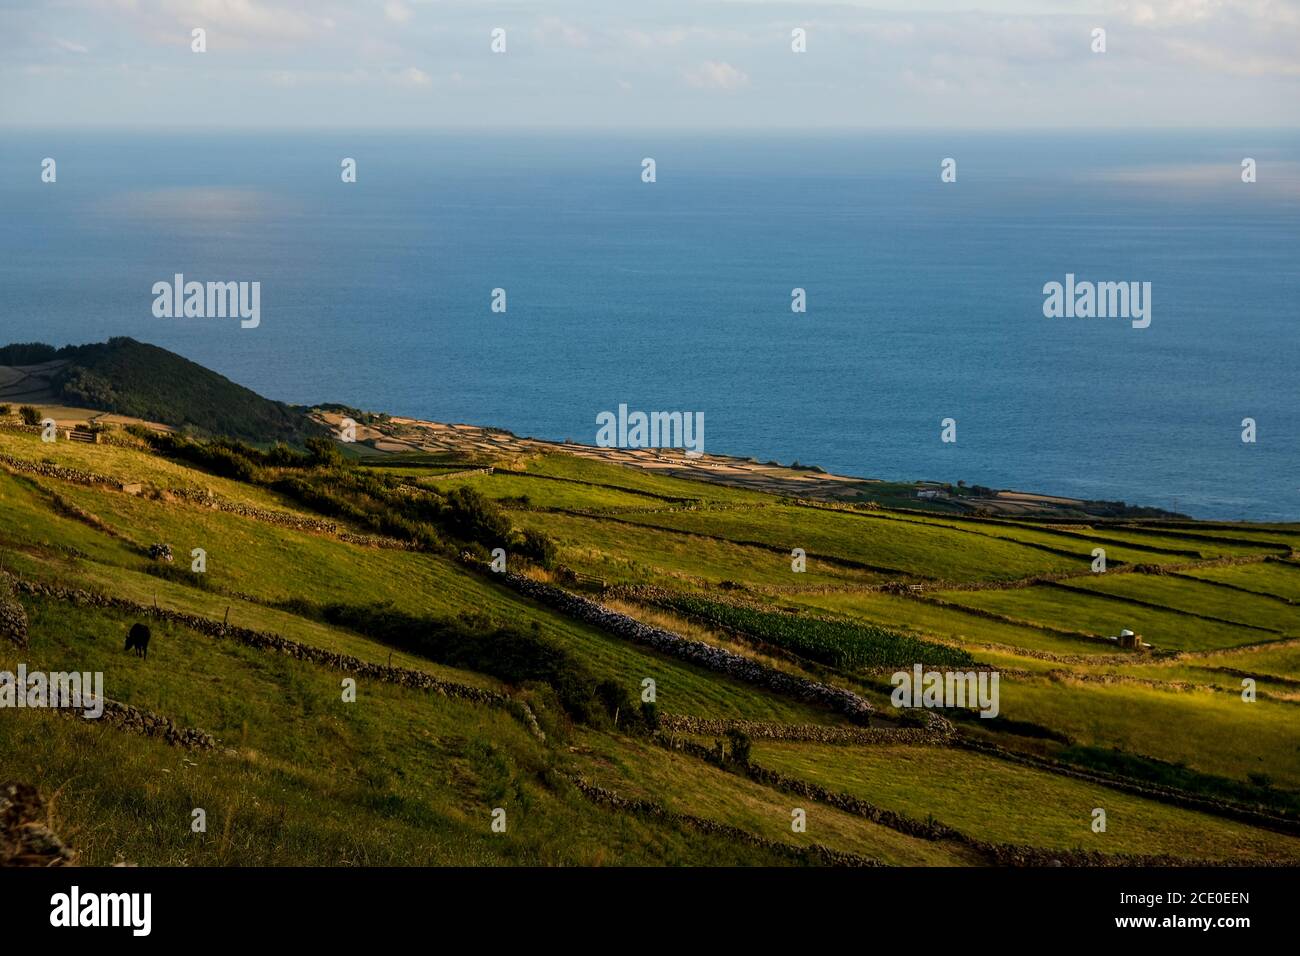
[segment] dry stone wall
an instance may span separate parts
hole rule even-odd
[[[580,775],[570,779],[583,795],[595,804],[618,811],[627,812],[689,827],[697,831],[768,850],[789,858],[833,866],[868,867],[884,866],[878,860],[816,844],[804,847],[760,837],[748,831],[715,821],[676,812],[654,802],[623,797],[614,791],[594,785]]]
[[[117,480],[78,469],[52,464],[48,462],[34,462],[8,455],[0,454],[0,462],[13,470],[83,485],[118,484]]]
[[[968,847],[994,865],[1013,866],[1128,867],[1138,866],[1165,867],[1257,865],[1258,861],[1238,861],[1200,860],[1162,855],[1105,854],[1094,851],[1055,849],[989,842],[974,838],[954,828],[933,820],[919,821],[900,813],[878,807],[857,797],[828,789],[749,762],[743,765],[726,758],[720,745],[714,749],[689,741],[673,740],[661,734],[656,736],[657,742],[778,790],[828,805],[914,837],[929,840],[948,840]]]
[[[1191,810],[1208,813],[1284,833],[1300,834],[1300,820],[1281,817],[1261,809],[1257,810],[1208,797],[1202,797],[1182,791],[1067,765],[1054,760],[1028,755],[967,737],[954,740],[956,746],[991,755],[1003,760],[1104,786],[1138,796]]]
[[[355,533],[340,527],[336,522],[325,519],[262,508],[225,499],[206,491],[195,489],[169,489],[162,494],[173,499],[293,530],[331,535],[345,542],[364,546],[413,551],[421,549],[419,545],[388,537]],[[43,462],[34,462],[0,453],[0,462],[16,471],[87,486],[123,487],[124,483],[116,478]]]
[[[0,640],[7,640],[22,648],[26,648],[28,641],[28,619],[24,608],[13,596],[12,587],[7,579],[0,579]]]
[[[125,731],[161,739],[168,744],[192,750],[214,750],[218,743],[213,736],[201,730],[177,726],[171,718],[105,697],[103,714],[92,723],[103,722]],[[82,711],[60,708],[57,712],[83,720]]]

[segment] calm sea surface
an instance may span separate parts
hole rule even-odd
[[[431,135],[52,133],[6,131],[0,138],[0,341],[87,342],[123,334],[174,350],[266,395],[293,402],[335,401],[431,419],[497,425],[525,435],[594,442],[597,412],[618,409],[703,411],[706,451],[818,464],[832,471],[883,478],[948,480],[1174,507],[1201,517],[1300,520],[1300,136],[1293,132],[787,135]],[[155,319],[150,286],[179,272],[191,279],[261,281],[261,327],[243,331],[233,319]],[[1083,280],[1152,282],[1152,325],[1139,331],[1124,320],[1044,319],[1042,286],[1069,273]],[[357,159],[358,183],[340,183],[341,158]],[[807,289],[808,313],[791,314],[791,288]],[[43,157],[58,160],[58,183],[39,182]],[[958,182],[939,183],[942,158],[957,159]],[[940,443],[940,420],[957,419],[958,442]],[[1256,158],[1260,181],[1242,184],[1240,161]],[[508,313],[490,312],[491,289],[507,289]],[[658,182],[641,183],[641,159],[656,158]],[[1258,422],[1258,442],[1240,441],[1244,417]]]

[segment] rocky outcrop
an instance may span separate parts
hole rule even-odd
[[[7,782],[0,786],[0,867],[54,867],[76,864],[77,852],[66,845],[48,825],[45,804],[36,788],[28,784],[16,782]]]

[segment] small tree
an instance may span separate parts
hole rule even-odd
[[[523,531],[522,540],[516,549],[519,553],[547,569],[551,569],[555,564],[557,553],[555,542],[542,532],[530,528]]]
[[[750,738],[740,730],[734,728],[727,730],[726,735],[730,744],[730,757],[737,763],[747,766],[750,762],[751,744]]]
[[[654,732],[659,729],[659,716],[656,702],[644,701],[641,704],[641,717],[643,722],[649,731]]]
[[[606,680],[597,684],[595,688],[595,695],[612,721],[618,726],[620,720],[625,721],[634,719],[635,711],[631,699],[627,691],[623,686],[612,680]]]
[[[305,447],[315,463],[327,467],[336,467],[343,463],[343,456],[336,444],[332,441],[322,437],[314,436],[307,439],[304,443]]]

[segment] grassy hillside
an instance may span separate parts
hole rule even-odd
[[[120,336],[105,342],[56,349],[39,343],[13,344],[0,348],[0,366],[24,367],[25,378],[9,386],[17,395],[38,385],[60,404],[82,406],[213,435],[224,435],[256,442],[297,441],[318,432],[299,410],[266,398],[170,351]]]
[[[108,698],[215,737],[214,748],[176,745],[106,718],[96,722],[40,709],[0,710],[0,763],[53,799],[53,826],[90,863],[193,864],[740,865],[988,865],[1013,844],[1037,862],[1143,857],[1300,863],[1300,566],[1291,547],[1300,527],[1121,521],[1066,526],[824,506],[552,453],[486,473],[482,459],[411,455],[397,468],[314,449],[306,454],[156,438],[152,448],[55,442],[0,425],[0,602],[21,605],[29,625],[26,647],[0,637],[0,669],[102,671]],[[946,708],[950,734],[918,712],[891,706],[889,674],[913,665],[1000,672],[999,717]],[[622,617],[598,617],[519,582],[564,588]],[[147,661],[122,652],[123,634],[137,620],[154,630]],[[805,689],[827,685],[875,708],[866,720]],[[1102,639],[1128,626],[1158,651],[1128,652]],[[638,639],[634,621],[675,633],[686,645]],[[1106,547],[1112,569],[1091,573],[1092,548]],[[486,566],[499,546],[515,579]],[[790,829],[793,808],[807,811],[807,831]],[[1097,806],[1111,819],[1105,833],[1090,828]],[[190,829],[196,807],[207,811],[207,832]],[[654,681],[655,703],[643,707],[645,681]],[[806,551],[806,569],[795,570],[792,549]],[[1255,700],[1242,698],[1244,677],[1255,681]]]

